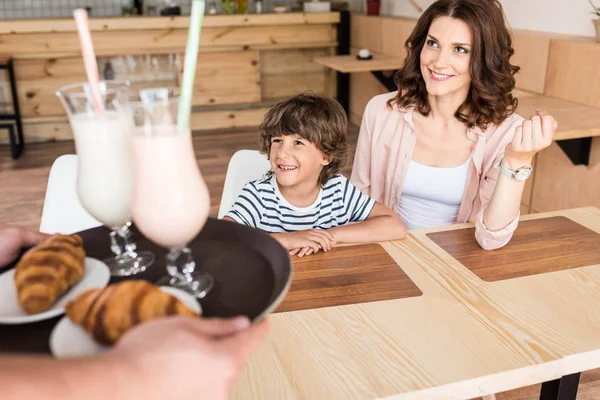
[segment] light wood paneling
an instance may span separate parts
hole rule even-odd
[[[324,24],[334,24],[339,22],[339,13],[335,12],[325,13],[305,13],[229,15],[205,15],[203,24],[204,28],[215,27],[244,26],[261,26]],[[90,18],[89,23],[92,32],[118,30],[179,29],[188,29],[190,16],[162,17],[141,17],[125,18],[121,17],[105,18]],[[76,27],[73,19],[36,19],[34,20],[4,20],[0,26],[0,33],[13,34],[43,32],[49,33],[54,32],[76,32]]]
[[[598,70],[600,63],[600,44],[593,41],[563,40],[551,40],[551,45],[546,88],[546,95],[558,97],[575,102],[585,104],[593,107],[600,108],[600,82]]]
[[[226,109],[220,109],[201,111],[196,111],[192,113],[191,126],[193,130],[211,130],[254,127],[258,127],[269,107],[256,107],[258,108]],[[28,144],[35,143],[68,140],[72,140],[73,136],[70,126],[66,117],[48,117],[46,118],[31,118],[23,121],[24,135]],[[0,130],[0,145],[8,144],[8,137],[5,130]]]
[[[350,45],[358,49],[365,48],[369,49],[372,53],[381,53],[381,44],[382,38],[381,19],[380,17],[352,14],[351,19],[351,32]]]
[[[229,52],[199,55],[193,97],[194,105],[210,105],[252,103],[260,101],[260,87],[258,67],[258,52],[247,51],[245,52]],[[63,85],[85,81],[86,77],[81,58],[62,58],[60,59],[37,59],[17,60],[16,68],[19,93],[19,98],[23,118],[59,116],[65,115],[64,109],[54,92]],[[177,83],[173,81],[167,84],[171,85]]]
[[[251,109],[229,110],[199,111],[192,113],[191,122],[191,130],[211,130],[253,127],[257,127],[262,121],[269,108],[249,108]]]
[[[588,167],[584,165],[575,166],[555,142],[548,148],[537,155],[535,179],[531,205],[532,209],[541,212],[558,210],[568,208],[590,206],[600,207],[600,162]]]
[[[306,43],[331,45],[331,41],[336,42],[336,33],[331,25],[297,25],[273,27],[267,26],[233,27],[207,28],[203,30],[200,47],[205,49],[210,48],[220,48],[230,46],[258,46],[297,45],[302,46]],[[150,52],[167,49],[171,51],[184,50],[187,37],[187,30],[182,29],[168,30],[104,31],[94,35],[93,39],[97,55],[118,55],[131,54],[132,49],[141,52]],[[11,54],[15,57],[24,56],[41,58],[67,55],[76,56],[80,54],[80,49],[78,37],[72,33],[32,33],[18,35],[4,34],[0,35],[0,53]]]
[[[262,100],[275,100],[289,97],[307,91],[311,91],[323,95],[331,95],[330,81],[332,77],[326,68],[314,62],[313,59],[320,56],[329,56],[333,49],[298,49],[261,52],[261,76]]]
[[[17,81],[19,103],[23,118],[55,116],[65,114],[64,109],[55,93],[62,86],[87,80],[81,57],[74,58],[27,60],[15,60],[15,73]]]
[[[520,98],[537,96],[539,95],[536,93],[531,92],[519,89],[514,89],[512,93],[514,97]]]
[[[511,61],[512,64],[522,67],[516,76],[516,87],[528,91],[534,92],[540,94],[544,94],[550,46],[550,39],[546,37],[542,37],[515,33],[513,36],[513,45],[515,53]]]
[[[600,137],[594,137],[592,140],[592,145],[590,151],[589,167],[594,167],[600,164]]]
[[[263,100],[277,100],[287,98],[306,91],[310,91],[322,95],[329,95],[328,76],[326,73],[314,73],[308,74],[304,73],[288,74],[282,75],[267,75],[262,77],[262,96]]]
[[[350,84],[352,89],[350,95],[350,107],[351,113],[361,118],[364,112],[364,110],[369,100],[373,97],[379,94],[386,93],[387,91],[371,73],[367,72],[360,73],[353,73],[350,77]]]
[[[212,105],[233,104],[254,103],[260,101],[260,80],[258,51],[246,51],[244,52],[237,52],[206,54],[199,54],[194,86],[193,105]]]
[[[315,57],[330,56],[331,49],[289,49],[291,50],[263,51],[260,52],[260,64],[261,74],[266,75],[284,75],[288,73],[310,73],[325,72],[325,67],[313,62]]]
[[[403,45],[410,35],[416,24],[416,20],[412,19],[399,18],[381,17],[381,24],[382,36],[381,43],[382,41],[381,52],[385,55],[402,59],[403,61],[406,56],[406,53]]]

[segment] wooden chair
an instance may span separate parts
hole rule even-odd
[[[10,85],[13,109],[11,113],[0,113],[0,129],[8,129],[11,153],[13,159],[19,158],[24,148],[23,129],[18,99],[18,94],[16,84],[16,79],[14,69],[14,64],[11,57],[0,57],[0,70],[7,70]]]

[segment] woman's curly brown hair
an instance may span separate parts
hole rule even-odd
[[[420,54],[426,40],[431,23],[438,17],[447,16],[464,21],[470,28],[473,39],[470,63],[471,85],[467,98],[455,113],[455,117],[470,128],[477,126],[483,130],[490,124],[498,124],[514,112],[517,106],[517,99],[512,96],[515,83],[514,75],[520,68],[508,62],[514,53],[511,36],[506,24],[502,7],[498,0],[439,0],[433,4],[423,13],[405,44],[407,55],[402,68],[395,74],[394,81],[398,88],[398,94],[388,102],[388,106],[395,104],[400,107],[414,106],[421,114],[427,116],[431,111],[427,95],[427,91],[420,67]]]
[[[285,100],[277,104],[267,112],[262,123],[259,128],[260,134],[261,151],[269,157],[272,138],[277,137],[298,134],[313,144],[330,159],[330,163],[323,168],[318,181],[322,186],[345,166],[348,156],[348,146],[346,141],[347,121],[346,113],[341,106],[335,99],[322,97],[309,93],[304,93]]]

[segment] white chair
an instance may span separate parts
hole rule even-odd
[[[232,157],[229,163],[224,185],[218,216],[219,219],[223,218],[233,205],[244,187],[248,182],[259,179],[265,175],[270,169],[270,163],[266,156],[258,151],[252,150],[238,150]]]
[[[56,233],[69,234],[96,227],[103,225],[94,218],[84,209],[79,200],[76,189],[77,165],[77,155],[62,155],[56,159],[51,168],[48,181],[40,227],[40,232],[51,234]]]

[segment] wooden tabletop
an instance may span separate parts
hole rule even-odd
[[[465,239],[465,229],[472,229],[472,224],[461,224],[443,228],[412,231],[406,240],[382,243],[383,248],[422,292],[421,296],[278,313],[271,316],[271,336],[250,361],[236,385],[232,398],[341,399],[367,399],[382,398],[405,399],[449,398],[466,399],[555,379],[564,375],[600,367],[600,264],[587,265],[590,261],[581,261],[579,266],[552,272],[536,271],[519,277],[505,276],[493,282],[483,280],[455,257],[474,260],[494,253],[471,247],[472,241]],[[508,270],[511,260],[518,262],[532,250],[551,242],[560,250],[562,244],[571,245],[582,231],[590,241],[600,232],[600,210],[592,208],[523,216],[522,221],[523,232],[517,230],[514,245],[497,251],[497,257],[506,257]],[[557,237],[537,237],[534,230],[546,229],[548,223],[557,224],[557,218],[568,230],[555,229]],[[455,232],[457,241],[465,242],[465,247],[447,248],[453,241],[450,232]],[[436,232],[445,232],[442,243],[450,253],[434,241]],[[587,257],[598,256],[598,247],[585,251]],[[335,255],[335,248],[328,257]]]
[[[550,113],[558,122],[558,126],[555,136],[555,140],[573,139],[576,138],[600,136],[600,109],[556,98],[546,96],[521,94],[517,95],[519,102],[516,112],[526,119],[535,114],[536,109],[540,108]]]
[[[336,71],[346,73],[394,70],[400,68],[403,63],[403,59],[380,55],[374,55],[372,60],[358,60],[355,55],[338,55],[340,56],[318,57],[313,60],[314,62],[330,68]]]

